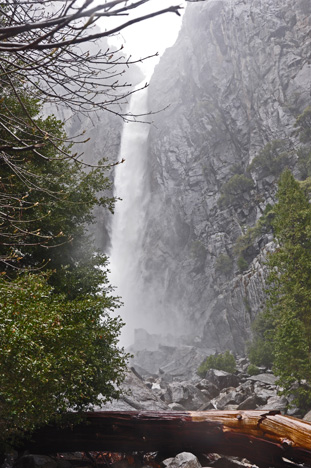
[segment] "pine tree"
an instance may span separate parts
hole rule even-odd
[[[286,169],[280,178],[277,195],[277,203],[274,208],[275,217],[273,221],[274,234],[278,245],[275,251],[269,257],[268,263],[270,270],[268,281],[269,285],[267,307],[264,317],[266,322],[265,339],[272,342],[274,361],[274,370],[285,393],[294,395],[299,405],[306,407],[311,403],[311,390],[308,390],[308,384],[311,384],[311,361],[310,357],[311,349],[311,207],[307,196],[290,171]]]

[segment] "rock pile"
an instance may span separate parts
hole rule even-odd
[[[251,410],[255,409],[278,410],[284,414],[288,414],[297,417],[303,417],[303,411],[298,408],[294,407],[289,408],[289,403],[288,399],[278,394],[280,390],[276,384],[276,378],[269,369],[261,369],[261,373],[251,376],[247,374],[246,369],[249,364],[245,358],[242,358],[237,361],[237,372],[233,374],[223,371],[211,369],[207,372],[204,378],[194,375],[188,380],[182,380],[172,376],[170,380],[167,374],[148,376],[145,382],[157,399],[167,404],[169,409],[174,411],[197,410],[195,411],[214,410]]]

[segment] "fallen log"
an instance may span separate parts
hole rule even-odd
[[[193,412],[150,412],[146,411],[132,412],[95,412],[85,413],[82,422],[75,426],[61,429],[51,426],[46,426],[33,435],[32,440],[27,443],[27,449],[34,453],[42,454],[79,451],[142,452],[159,451],[171,456],[184,451],[195,453],[216,453],[246,458],[260,467],[285,467],[288,460],[311,467],[311,424],[301,420],[279,414],[279,412],[253,410],[255,411],[215,411]]]

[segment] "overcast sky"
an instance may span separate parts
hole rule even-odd
[[[123,44],[126,48],[127,53],[138,59],[158,52],[161,54],[168,47],[174,44],[181,26],[182,18],[172,13],[168,13],[158,17],[147,20],[141,23],[136,24],[125,29],[120,34],[118,39],[114,38],[113,41],[118,41],[119,44]],[[150,0],[147,4],[137,8],[136,16],[141,16],[155,11],[160,10],[172,5],[178,5],[185,7],[186,3],[185,0]],[[142,67],[147,75],[149,75],[157,62],[156,58],[145,62]],[[107,24],[101,23],[100,27],[107,27]],[[123,20],[128,21],[127,16]]]

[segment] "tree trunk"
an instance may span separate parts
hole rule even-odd
[[[196,454],[203,453],[217,453],[245,457],[251,462],[263,467],[268,466],[282,467],[286,466],[284,458],[311,466],[311,424],[294,418],[282,415],[275,411],[263,411],[216,411],[194,412],[150,412],[146,411],[134,412],[104,412],[84,413],[84,421],[73,427],[60,429],[52,426],[45,427],[33,435],[32,441],[27,444],[27,449],[35,453],[46,453],[79,451],[144,452],[159,451],[171,456],[183,451],[188,451]]]

